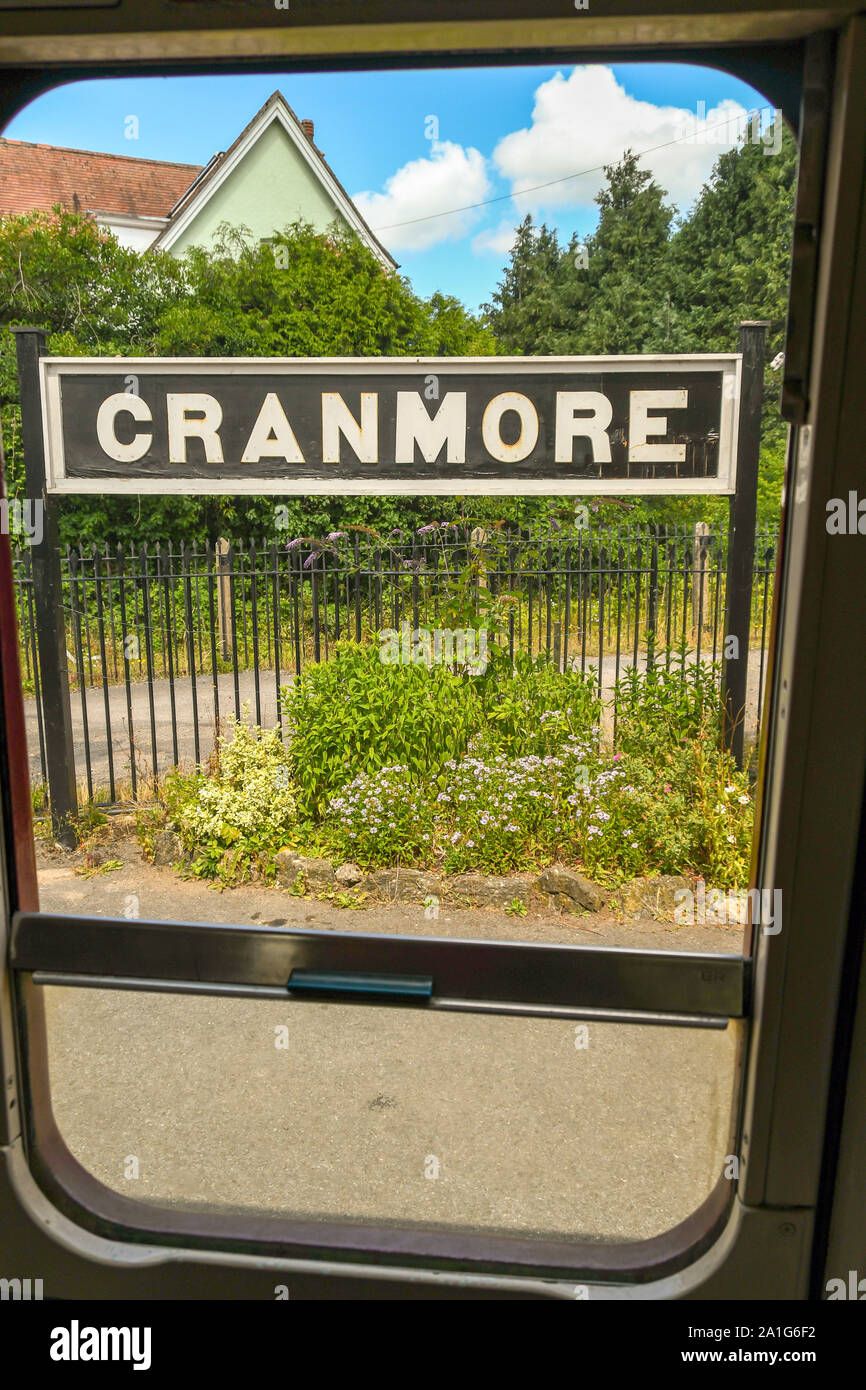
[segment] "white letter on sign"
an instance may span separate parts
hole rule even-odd
[[[658,390],[630,391],[629,443],[628,462],[673,463],[684,462],[686,457],[686,444],[661,443],[651,444],[647,442],[648,435],[664,435],[669,431],[666,417],[648,418],[649,409],[673,408],[682,409],[688,405],[688,392],[684,389]]]
[[[573,442],[575,438],[588,438],[592,442],[593,462],[611,462],[610,440],[606,432],[612,418],[613,406],[609,399],[601,392],[557,392],[556,401],[555,457],[557,463],[573,463]],[[594,412],[590,417],[576,418],[574,413],[579,410]]]
[[[522,461],[531,453],[538,439],[539,425],[538,416],[533,404],[525,395],[515,392],[504,392],[492,399],[485,410],[482,422],[482,437],[488,453],[497,461],[505,463]],[[520,418],[521,426],[520,436],[514,444],[505,444],[501,439],[500,428],[503,415],[509,411],[515,411]]]
[[[188,438],[198,438],[204,443],[206,462],[211,463],[223,463],[222,447],[218,432],[222,422],[222,407],[213,396],[203,393],[167,393],[167,410],[169,457],[171,463],[187,463],[186,442]],[[188,418],[189,412],[196,412],[199,418]]]
[[[447,463],[452,464],[465,464],[467,398],[465,392],[447,392],[435,415],[430,417],[419,393],[399,391],[397,397],[395,447],[395,463],[410,464],[414,462],[414,446],[417,442],[425,462],[434,463],[443,446],[447,442]]]
[[[282,458],[291,463],[304,463],[305,460],[276,392],[269,392],[265,398],[241,459],[242,463],[258,463],[261,458]]]
[[[140,397],[123,392],[114,394],[105,399],[99,407],[96,425],[99,444],[108,456],[118,462],[135,462],[144,457],[152,443],[152,433],[138,432],[130,443],[122,444],[116,439],[115,428],[116,417],[122,412],[128,412],[136,421],[151,423],[152,417],[148,406]]]
[[[324,463],[340,463],[340,435],[344,436],[361,463],[378,463],[378,394],[374,392],[362,392],[360,397],[361,409],[361,424],[357,423],[342,397],[339,393],[323,392],[322,397],[322,455]]]

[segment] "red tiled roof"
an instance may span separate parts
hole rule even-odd
[[[0,214],[18,213],[33,210],[50,210],[57,202],[72,211],[142,216],[164,218],[201,171],[201,166],[140,159],[133,157],[68,149],[0,138]]]

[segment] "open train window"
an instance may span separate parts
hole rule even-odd
[[[80,1275],[121,1259],[127,1296],[283,1296],[419,1295],[624,1299],[823,1296],[851,1239],[831,1207],[859,969],[855,850],[863,784],[862,660],[832,669],[863,595],[852,390],[864,149],[849,94],[862,90],[863,34],[852,20],[833,44],[805,9],[793,33],[765,24],[744,52],[626,46],[593,15],[539,16],[539,35],[514,30],[507,64],[490,64],[496,16],[430,25],[432,51],[406,56],[413,19],[386,31],[375,66],[364,36],[259,11],[223,72],[213,7],[163,5],[176,49],[161,72],[140,33],[136,73],[91,67],[80,16],[53,17],[79,70],[7,95],[0,238],[3,321],[3,820],[9,980],[2,1038],[9,1089],[1,1196],[19,1242],[51,1297],[73,1296]],[[51,25],[0,12],[0,60],[31,65]],[[107,11],[104,65],[118,63],[135,4]],[[826,762],[840,736],[848,751],[830,786]],[[64,1229],[63,1252],[44,1231],[50,1212]],[[185,64],[193,43],[212,73]]]

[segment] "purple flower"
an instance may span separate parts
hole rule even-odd
[[[302,543],[302,540],[298,538],[290,541],[286,545],[286,549],[289,550],[299,547]]]
[[[391,536],[397,536],[402,537],[405,533],[399,528],[395,528],[390,532]]]
[[[311,552],[305,560],[303,566],[306,569],[311,567],[316,558],[316,552]]]
[[[418,529],[416,534],[420,535],[429,533],[437,529],[439,529],[440,523],[434,521]]]
[[[347,533],[340,531],[332,532],[326,537],[327,541],[332,542],[340,539],[347,538]]]

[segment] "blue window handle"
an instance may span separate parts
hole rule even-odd
[[[343,972],[323,972],[294,968],[287,983],[287,989],[293,994],[308,996],[356,998],[375,998],[416,1002],[430,1001],[433,993],[433,978],[428,976],[378,975]]]

